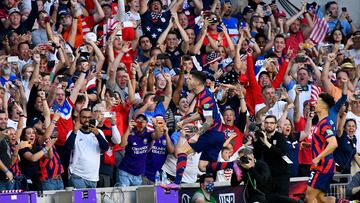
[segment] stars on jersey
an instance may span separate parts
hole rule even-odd
[[[164,31],[162,30],[164,29],[160,28],[155,29],[157,28],[151,28],[149,25],[148,27],[147,25],[146,30],[151,33],[151,37],[154,39],[156,39],[158,36],[159,35]]]

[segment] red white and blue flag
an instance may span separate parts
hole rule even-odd
[[[329,27],[327,23],[324,18],[319,18],[316,14],[314,17],[314,27],[311,33],[310,38],[315,44],[317,44],[321,43],[324,39],[329,29]]]

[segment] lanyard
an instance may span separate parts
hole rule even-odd
[[[249,178],[249,180],[255,191],[256,189],[257,191],[256,181],[254,177],[254,182],[252,181],[250,176],[248,172],[247,174]]]

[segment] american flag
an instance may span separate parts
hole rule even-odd
[[[319,95],[322,91],[320,87],[318,85],[314,84],[312,84],[311,89],[310,105],[311,106],[315,106],[318,99]]]
[[[324,18],[319,18],[316,14],[314,17],[314,27],[311,33],[310,38],[315,44],[318,44],[323,41],[328,31],[329,27],[328,27],[327,23]]]

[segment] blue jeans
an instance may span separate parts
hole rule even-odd
[[[7,181],[0,181],[0,190],[14,190],[15,188],[15,180],[10,181],[6,180]]]
[[[135,176],[122,170],[119,170],[119,181],[118,183],[120,187],[133,186],[137,186],[142,184],[142,180],[141,175],[137,176]]]
[[[12,190],[21,189],[21,182],[23,178],[23,176],[14,176],[12,181],[0,181],[0,190]]]
[[[86,180],[82,178],[79,176],[72,174],[71,175],[69,179],[69,186],[73,186],[72,187],[80,189],[85,188],[96,188],[97,183],[96,181],[92,181]]]
[[[62,179],[55,180],[53,179],[50,179],[46,180],[41,183],[42,185],[42,190],[60,190],[64,189],[64,184],[62,180]]]

